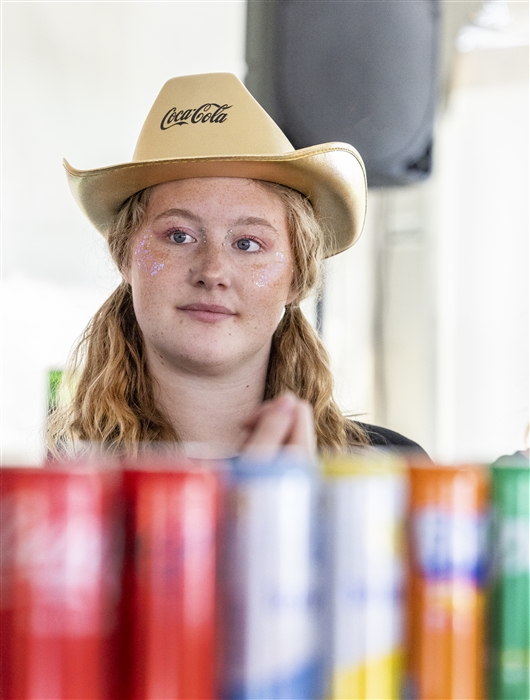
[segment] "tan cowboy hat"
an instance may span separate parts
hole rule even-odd
[[[362,159],[353,147],[345,143],[333,142],[295,150],[280,129],[251,95],[235,75],[227,73],[214,73],[178,77],[170,80],[163,86],[142,128],[132,162],[90,170],[77,170],[64,161],[70,187],[76,201],[93,225],[104,235],[125,200],[144,188],[169,181],[189,178],[222,176],[257,179],[281,184],[301,192],[310,200],[327,236],[326,256],[340,252],[351,246],[360,236],[364,224],[366,205],[366,176]]]

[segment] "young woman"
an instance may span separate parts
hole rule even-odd
[[[286,445],[310,452],[372,444],[418,448],[415,444],[390,431],[354,423],[343,416],[332,398],[332,381],[325,349],[300,310],[300,302],[317,286],[323,258],[351,246],[361,233],[365,215],[366,183],[361,158],[350,145],[333,143],[295,151],[280,130],[232,74],[211,74],[176,78],[165,84],[146,121],[131,163],[90,171],[77,171],[65,163],[73,195],[94,225],[107,237],[110,251],[123,281],[90,322],[75,351],[71,369],[76,386],[72,401],[53,414],[48,437],[50,448],[57,455],[79,441],[95,442],[122,454],[134,454],[141,443],[182,442],[187,453],[223,457],[244,453],[272,454]]]

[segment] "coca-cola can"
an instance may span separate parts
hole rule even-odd
[[[189,459],[144,458],[137,463],[127,465],[124,474],[125,495],[127,504],[125,562],[123,576],[122,649],[124,653],[125,691],[127,697],[140,700],[160,699],[169,700],[199,699],[210,700],[215,697],[215,590],[216,544],[220,483],[219,471],[209,462],[196,462],[191,466]]]
[[[97,700],[115,697],[117,690],[115,685],[117,616],[119,593],[120,545],[120,475],[111,468],[99,468],[92,463],[80,461],[41,468],[2,468],[0,472],[2,535],[1,583],[2,663],[1,697],[6,700],[85,699]]]

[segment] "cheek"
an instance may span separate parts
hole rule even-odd
[[[156,250],[156,240],[151,233],[147,232],[141,235],[136,241],[133,248],[133,265],[135,265],[141,275],[153,277],[162,271],[166,265],[166,255]]]
[[[279,292],[289,288],[292,280],[292,265],[290,257],[281,252],[276,252],[273,260],[267,263],[254,265],[250,275],[250,280],[253,286],[257,288],[275,290]]]
[[[160,249],[156,237],[148,231],[140,234],[133,243],[130,273],[130,280],[132,287],[134,308],[139,321],[148,322],[155,320],[159,314],[160,301],[167,298],[170,293],[171,267],[170,257],[166,251]]]

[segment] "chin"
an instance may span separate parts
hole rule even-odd
[[[240,347],[234,346],[228,347],[225,342],[218,347],[209,348],[207,352],[199,352],[195,350],[190,353],[180,354],[171,358],[170,362],[176,369],[204,376],[218,376],[231,373],[249,366],[255,371],[257,366],[269,363],[270,343],[267,347],[259,348]],[[199,343],[196,348],[200,347]]]
[[[233,352],[229,353],[225,347],[216,352],[214,349],[207,352],[199,352],[195,351],[188,353],[168,353],[166,356],[169,364],[177,370],[183,370],[195,374],[209,376],[217,375],[230,370],[238,363],[238,354]]]

